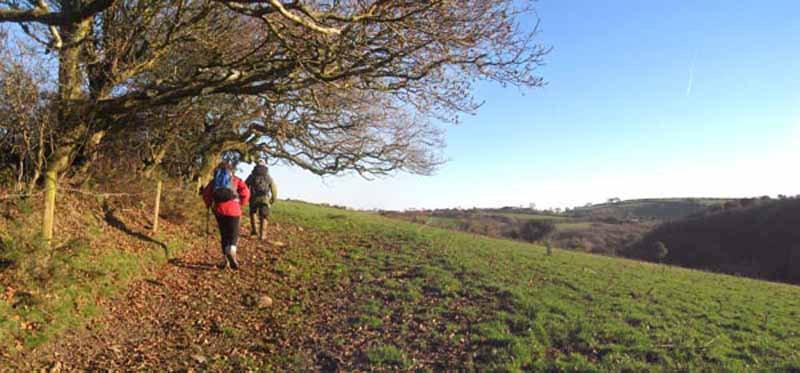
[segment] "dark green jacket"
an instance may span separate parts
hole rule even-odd
[[[269,191],[267,195],[263,194],[259,195],[254,189],[256,178],[260,176],[254,172],[247,178],[246,183],[252,194],[251,196],[250,203],[252,205],[266,204],[270,205],[274,204],[277,197],[277,188],[275,183],[269,174],[264,175],[267,179],[269,187]]]

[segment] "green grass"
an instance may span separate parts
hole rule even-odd
[[[426,218],[426,224],[436,227],[448,229],[457,229],[465,222],[461,219],[455,218],[441,217],[431,216]]]
[[[418,351],[448,345],[464,353],[456,359],[462,368],[483,370],[678,371],[800,371],[800,291],[798,287],[613,258],[556,250],[553,256],[546,256],[543,248],[511,241],[476,237],[472,235],[400,222],[369,214],[327,209],[306,204],[281,202],[274,209],[276,220],[343,235],[369,238],[371,245],[346,247],[349,252],[344,271],[356,273],[363,279],[355,290],[366,298],[385,300],[385,305],[366,305],[354,311],[363,315],[368,325],[386,313],[415,315],[415,328],[425,328],[425,338],[412,341],[402,337],[409,327],[384,324],[394,332],[380,334],[366,353],[368,362],[377,366],[405,366]]]
[[[45,249],[30,226],[30,220],[25,216],[26,223],[19,222],[3,235],[0,247],[0,258],[15,263],[4,275],[9,282],[0,287],[0,353],[28,350],[46,343],[67,329],[77,328],[103,311],[97,304],[101,298],[109,298],[123,289],[133,280],[141,278],[149,269],[166,262],[168,258],[165,250],[155,245],[143,252],[133,253],[118,247],[110,246],[94,251],[88,246],[92,240],[103,240],[102,233],[92,215],[87,215],[86,236],[72,239],[51,249]],[[180,238],[165,240],[159,236],[170,254],[178,253],[187,246]]]
[[[392,345],[382,345],[371,349],[366,352],[367,358],[369,360],[370,364],[376,367],[384,367],[407,368],[408,363],[403,351]]]
[[[344,351],[359,346],[345,366],[366,370],[431,369],[439,371],[470,370],[485,371],[800,371],[800,291],[798,287],[560,250],[548,257],[542,247],[400,222],[375,215],[324,208],[302,203],[282,202],[275,205],[273,218],[285,229],[292,223],[308,229],[287,238],[287,247],[271,268],[289,287],[273,298],[289,300],[285,315],[278,313],[281,329],[302,334],[309,331],[307,324],[324,305],[336,304],[332,334],[318,336],[321,344]],[[112,248],[94,254],[80,238],[54,252],[48,265],[25,259],[40,257],[35,244],[5,233],[3,255],[12,255],[18,267],[16,282],[23,285],[11,300],[0,300],[0,340],[5,348],[28,348],[46,343],[64,329],[77,327],[102,310],[95,306],[99,298],[107,298],[167,258],[159,247],[137,255]],[[265,364],[302,367],[310,358],[293,348],[277,354]],[[263,363],[209,356],[208,369],[224,370]],[[237,341],[247,330],[228,325],[220,326],[220,337]],[[169,242],[170,252],[182,250],[190,240]],[[314,284],[315,291],[297,284]],[[340,313],[346,323],[334,322]]]
[[[579,216],[593,216],[597,217],[608,216],[614,216],[618,218],[624,218],[631,217],[665,219],[669,220],[682,218],[691,214],[702,211],[709,207],[716,205],[721,205],[731,200],[730,199],[718,198],[667,198],[659,199],[644,199],[628,200],[616,203],[605,203],[579,207],[571,211],[570,214],[576,214]]]
[[[562,232],[582,231],[587,230],[591,228],[593,223],[591,222],[567,222],[563,223],[556,223],[556,230]]]
[[[511,212],[497,211],[489,210],[484,213],[488,215],[492,215],[503,216],[519,220],[526,221],[530,220],[549,221],[558,222],[564,220],[568,220],[569,218],[564,216],[550,215],[535,214],[531,213],[517,212]]]

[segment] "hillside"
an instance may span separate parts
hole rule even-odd
[[[114,299],[97,303],[101,311],[86,328],[71,327],[61,338],[39,347],[22,349],[7,364],[20,369],[48,366],[69,369],[210,370],[466,370],[695,371],[791,371],[800,369],[800,288],[697,271],[559,250],[549,257],[541,247],[400,222],[373,215],[283,201],[275,209],[273,230],[267,243],[259,244],[248,239],[243,244],[244,268],[237,272],[221,272],[212,268],[217,252],[197,243],[133,282]],[[7,314],[19,311],[0,307],[5,322],[29,322]],[[275,299],[272,306],[260,304],[264,293]],[[17,339],[30,330],[22,327],[12,333]],[[199,236],[196,226],[185,233]]]
[[[620,249],[632,245],[658,224],[678,219],[719,207],[734,200],[718,198],[668,198],[664,199],[643,199],[620,201],[574,208],[562,212],[542,211],[526,208],[507,207],[496,209],[456,209],[422,210],[400,212],[384,210],[383,215],[425,225],[448,229],[454,229],[494,237],[516,239],[535,242],[547,238],[557,247],[586,252],[610,255],[625,255]],[[541,222],[554,225],[552,234],[540,237],[536,235],[529,237],[521,233],[526,224],[536,224],[530,222]]]
[[[663,242],[670,251],[664,260],[670,264],[766,279],[800,284],[800,199],[771,200],[767,199],[750,199],[727,204],[722,208],[659,226],[637,243],[626,250],[629,255],[648,260],[654,260],[649,249],[657,241]]]
[[[578,251],[610,255],[619,255],[618,250],[637,241],[654,226],[656,222],[618,219],[611,217],[586,217],[578,218],[567,215],[524,209],[502,208],[504,209],[477,209],[461,210],[449,209],[426,211],[407,211],[403,212],[383,211],[382,215],[428,226],[457,230],[493,237],[532,242],[539,242],[545,239],[549,240],[554,246]],[[543,231],[550,231],[546,235]]]
[[[568,215],[580,218],[607,218],[667,221],[686,217],[703,211],[713,206],[721,205],[731,200],[722,198],[667,198],[663,199],[638,199],[577,207],[569,211]]]

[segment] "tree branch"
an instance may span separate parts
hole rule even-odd
[[[17,23],[34,22],[44,24],[50,26],[60,26],[80,21],[89,18],[111,6],[115,0],[95,0],[81,8],[79,12],[67,15],[63,12],[51,12],[44,1],[38,1],[36,7],[29,9],[19,9],[15,7],[0,9],[0,23],[12,22]]]
[[[315,22],[311,22],[298,16],[286,9],[280,0],[270,0],[270,4],[272,4],[280,13],[282,15],[292,21],[300,25],[321,33],[328,35],[337,35],[341,33],[341,30],[335,28],[320,26]]]

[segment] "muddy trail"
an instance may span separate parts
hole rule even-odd
[[[222,258],[214,235],[207,245],[186,250],[142,280],[137,281],[119,295],[100,304],[107,312],[78,330],[72,330],[39,349],[21,356],[12,367],[21,370],[71,371],[75,370],[226,371],[300,370],[305,371],[351,371],[383,369],[447,368],[448,364],[463,359],[465,339],[428,343],[427,332],[437,327],[417,315],[436,301],[423,298],[410,302],[385,293],[381,286],[387,278],[366,277],[357,267],[362,258],[348,250],[354,246],[380,249],[394,245],[377,237],[365,238],[361,235],[316,231],[288,224],[271,224],[268,239],[262,242],[247,235],[243,224],[240,241],[240,270],[220,269]],[[377,322],[364,322],[364,304],[378,305],[381,312]],[[407,354],[396,356],[382,346],[406,345]],[[408,273],[396,271],[389,276],[402,280]]]

